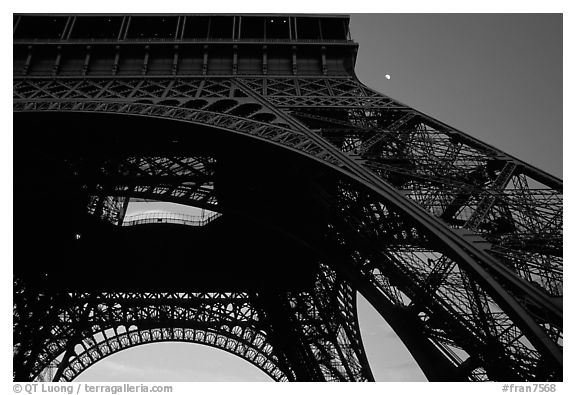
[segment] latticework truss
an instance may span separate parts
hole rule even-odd
[[[211,345],[244,358],[276,380],[372,381],[355,314],[355,291],[361,292],[391,324],[431,380],[562,380],[562,182],[521,161],[368,88],[352,77],[233,77],[190,78],[16,78],[14,82],[14,110],[19,113],[89,113],[151,118],[205,127],[265,142],[319,163],[339,175],[329,183],[317,186],[312,195],[319,206],[326,208],[323,241],[326,253],[312,292],[257,293],[73,294],[37,295],[15,279],[15,378],[21,380],[41,379],[72,380],[92,364],[112,353],[140,344],[177,340]],[[218,212],[222,207],[214,190],[215,158],[186,152],[186,146],[179,155],[126,156],[90,169],[91,212],[114,223],[121,222],[123,198],[142,198],[192,205]],[[67,163],[81,176],[87,167],[80,161]]]

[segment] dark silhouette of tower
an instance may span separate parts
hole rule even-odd
[[[136,345],[175,340],[211,345],[243,358],[279,381],[373,381],[360,335],[356,313],[356,292],[361,293],[390,324],[430,380],[562,381],[562,181],[361,84],[353,72],[358,45],[350,39],[346,16],[222,15],[14,15],[14,90],[16,243],[14,269],[14,380],[71,380],[88,367],[111,354]],[[129,200],[144,199],[195,206],[219,213],[203,223],[160,218],[124,221]]]

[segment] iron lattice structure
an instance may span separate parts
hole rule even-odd
[[[353,74],[357,44],[349,38],[347,16],[330,16],[16,15],[14,19],[14,103],[16,138],[15,202],[25,205],[38,198],[48,201],[57,214],[23,219],[22,223],[40,223],[32,236],[18,224],[15,228],[17,244],[25,239],[35,247],[16,251],[14,271],[14,380],[69,380],[109,354],[142,344],[165,341],[196,342],[221,349],[245,359],[278,381],[373,381],[361,338],[356,313],[356,293],[361,293],[390,324],[430,380],[476,380],[537,381],[562,380],[562,181],[364,85]],[[212,220],[197,224],[140,222],[121,227],[129,199],[146,199],[195,206],[219,213]],[[229,244],[236,256],[233,262],[217,252]],[[198,253],[206,242],[212,247]]]

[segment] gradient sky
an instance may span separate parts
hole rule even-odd
[[[356,69],[359,79],[368,86],[505,151],[558,177],[562,176],[562,16],[557,14],[356,14],[351,17],[351,35],[360,45]],[[113,355],[96,364],[76,379],[83,381],[268,381],[268,376],[238,357],[205,346],[177,343],[168,343],[142,346]],[[361,300],[358,305],[362,334],[375,377],[379,381],[420,381],[425,379],[411,357],[387,325],[365,301]]]
[[[351,16],[351,35],[360,45],[356,70],[360,81],[379,91],[557,176],[562,177],[562,14],[370,14]],[[384,79],[384,74],[390,74],[391,80]]]

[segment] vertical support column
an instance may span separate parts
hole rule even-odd
[[[52,72],[52,76],[56,76],[58,74],[60,66],[62,54],[62,47],[63,46],[59,45],[57,47],[57,54],[53,67]]]
[[[118,71],[120,54],[120,47],[121,46],[117,45],[115,47],[115,55],[114,62],[112,68],[112,75],[116,75]]]
[[[267,49],[268,48],[267,45],[265,45],[261,48],[263,49],[262,58],[262,73],[265,75],[267,75],[268,70],[268,66]]]
[[[187,17],[185,16],[181,17],[182,20],[180,33],[176,40],[183,40],[185,31],[186,24],[187,18]]]
[[[78,321],[75,325],[74,331],[72,335],[68,340],[65,348],[65,352],[60,364],[55,374],[54,373],[53,381],[57,382],[61,378],[68,361],[75,353],[75,345],[81,342],[83,337],[82,330],[88,326],[88,322],[90,313],[94,307],[94,302],[90,302],[85,305],[79,323]]]
[[[233,75],[237,75],[238,67],[238,47],[239,46],[235,45],[233,47],[233,58],[232,73]]]
[[[172,75],[176,75],[178,70],[179,52],[179,45],[175,45],[174,47],[174,51],[172,67]]]
[[[327,75],[328,70],[327,70],[326,51],[326,47],[324,46],[321,47],[322,71],[323,75]]]
[[[22,73],[23,75],[27,75],[29,70],[32,59],[33,53],[33,47],[32,45],[28,45],[27,47],[28,51],[27,57],[24,65]]]
[[[241,38],[242,19],[242,18],[243,17],[239,16],[235,18],[239,19],[238,20],[238,24],[237,33],[235,41],[240,40]]]
[[[39,372],[37,364],[41,361],[41,355],[45,356],[45,347],[53,336],[53,329],[61,330],[59,316],[62,311],[59,304],[65,296],[37,288],[23,278],[16,275],[14,279],[14,328],[13,339],[15,347],[13,358],[13,376],[15,381],[32,381]]]
[[[355,379],[354,373],[351,371],[350,367],[347,362],[349,362],[339,346],[338,340],[338,336],[335,331],[333,323],[330,321],[334,319],[334,312],[332,311],[329,312],[327,308],[322,308],[325,306],[320,301],[320,296],[313,294],[312,296],[314,303],[318,309],[319,313],[319,317],[322,321],[326,330],[328,337],[332,343],[336,345],[336,354],[341,362],[347,376],[347,381],[353,382]],[[334,357],[335,355],[331,356]]]
[[[233,20],[232,27],[232,41],[235,41],[236,39],[236,21],[237,17],[233,16],[235,17],[232,17],[232,22]]]
[[[203,56],[202,75],[206,75],[208,70],[208,45],[204,45],[203,48],[204,51]]]
[[[330,356],[330,363],[318,358],[318,362],[328,369],[323,369],[324,376],[327,372],[331,376],[330,380],[357,381],[374,381],[362,344],[356,313],[356,303],[355,292],[338,273],[326,265],[320,264],[313,292],[302,301],[306,300],[306,305],[295,305],[301,318],[309,322],[316,321],[315,325],[307,330],[309,338],[313,336],[319,339],[315,343],[322,344],[323,353]]]
[[[118,199],[123,199],[121,208],[120,209],[118,213],[118,215],[117,222],[118,226],[122,226],[125,215],[130,201],[130,197],[126,197],[124,198],[120,198]]]
[[[142,75],[146,75],[148,70],[149,59],[150,55],[150,46],[148,45],[146,45],[144,49],[145,50],[144,59],[142,67]]]
[[[294,314],[285,294],[270,292],[259,293],[259,307],[263,316],[263,323],[267,328],[270,343],[289,361],[289,365],[293,369],[295,376],[295,381],[325,381],[323,376],[308,344],[304,341],[301,328],[294,318]]]
[[[87,46],[86,47],[86,53],[83,66],[82,69],[82,75],[86,75],[88,71],[90,62],[91,52],[91,48],[93,48],[89,45]]]
[[[291,47],[292,51],[292,73],[293,75],[297,75],[298,71],[297,60],[297,49],[296,45]]]

